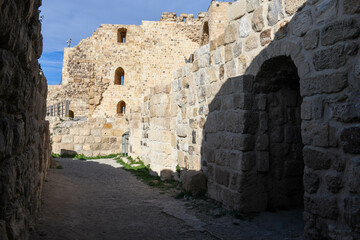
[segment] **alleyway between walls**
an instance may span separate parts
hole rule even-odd
[[[134,176],[124,170],[112,159],[88,161],[83,161],[68,159],[57,159],[63,168],[50,170],[48,179],[44,187],[42,209],[36,227],[31,236],[31,240],[93,240],[138,239],[251,239],[257,240],[264,239],[303,239],[302,210],[284,211],[279,211],[275,213],[263,213],[255,217],[240,220],[232,216],[231,212],[219,207],[211,200],[177,200],[169,193],[163,193],[158,189],[144,184]]]

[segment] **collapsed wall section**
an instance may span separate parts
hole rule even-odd
[[[49,125],[45,120],[47,85],[46,78],[42,75],[38,61],[42,52],[41,24],[39,20],[39,8],[41,4],[41,0],[11,1],[0,1],[0,13],[1,17],[0,26],[1,30],[0,35],[0,239],[27,239],[29,235],[29,229],[34,226],[34,220],[41,202],[41,191],[51,155],[49,136]]]

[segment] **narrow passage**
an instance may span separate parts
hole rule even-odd
[[[205,200],[195,200],[191,202],[183,200],[177,200],[168,194],[161,194],[160,190],[146,185],[124,170],[112,159],[85,161],[66,159],[57,159],[64,169],[53,169],[49,171],[48,181],[44,183],[43,202],[42,209],[35,228],[31,235],[30,240],[81,240],[144,239],[302,239],[302,230],[301,212],[295,211],[274,214],[266,213],[261,215],[252,220],[239,220],[230,215],[224,209],[215,207]]]

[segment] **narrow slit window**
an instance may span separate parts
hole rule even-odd
[[[119,28],[121,29],[118,29],[118,42],[121,43],[126,43],[126,41],[127,29],[123,28]]]
[[[125,72],[123,68],[120,67],[116,69],[115,74],[114,84],[117,85],[124,85],[125,76]]]
[[[121,115],[125,114],[126,108],[126,103],[124,101],[120,101],[117,105],[117,114]]]

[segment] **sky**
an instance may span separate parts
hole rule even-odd
[[[90,37],[95,30],[102,24],[114,24],[141,25],[141,20],[156,21],[160,19],[162,12],[175,12],[179,15],[182,13],[193,13],[196,18],[198,13],[207,11],[212,0],[59,0],[43,0],[43,4],[40,8],[41,12],[39,16],[43,16],[42,25],[43,42],[44,44],[42,57],[39,60],[46,77],[49,85],[61,84],[62,65],[63,57],[63,50],[67,45],[67,41],[70,37],[72,41],[71,47],[76,46],[82,39]]]

